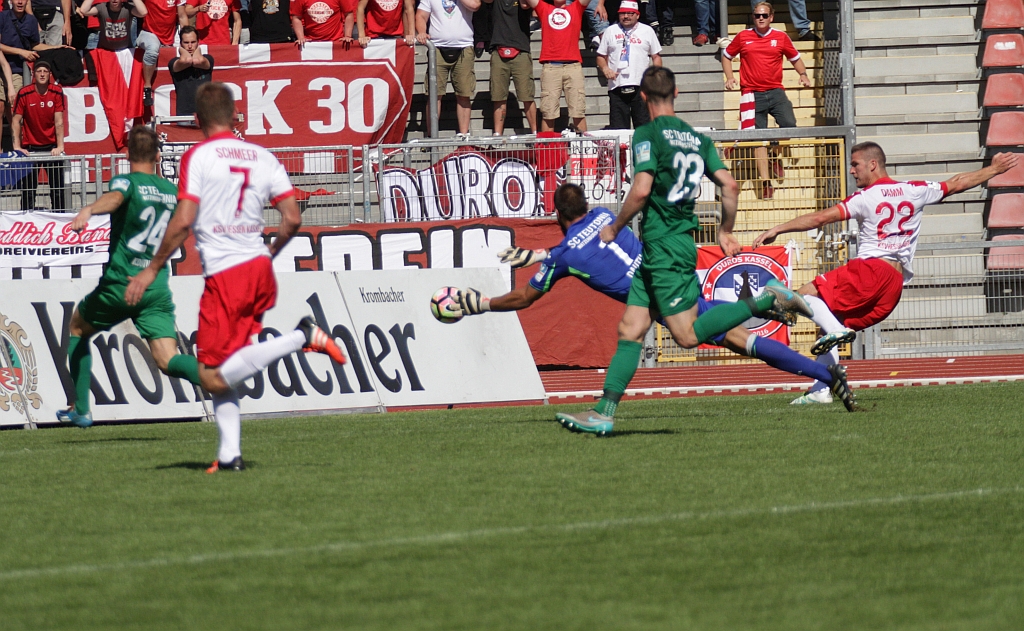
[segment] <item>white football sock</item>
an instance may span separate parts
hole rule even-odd
[[[276,360],[302,349],[306,341],[305,334],[300,330],[294,330],[260,343],[244,347],[228,357],[220,367],[221,376],[229,386],[233,388],[251,376],[261,371]]]
[[[225,393],[212,395],[215,418],[219,432],[219,443],[218,460],[223,463],[229,463],[241,455],[240,446],[240,411],[237,391],[231,390]]]
[[[816,296],[804,295],[803,297],[814,313],[814,317],[812,319],[826,334],[835,332],[846,328],[835,316],[830,310],[825,302]]]

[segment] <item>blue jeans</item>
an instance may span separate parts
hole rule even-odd
[[[806,0],[788,0],[789,10],[794,26],[801,35],[810,29],[810,22],[807,15],[806,4]],[[751,8],[755,7],[759,0],[751,0]]]
[[[702,34],[714,37],[718,37],[718,28],[717,23],[719,11],[719,0],[694,0],[694,4],[698,28],[698,34]]]
[[[674,26],[674,12],[668,0],[649,0],[643,4],[645,13],[643,21],[649,25],[657,23],[662,28]]]
[[[589,31],[589,37],[600,37],[609,25],[608,21],[597,16],[595,12],[596,8],[596,2],[591,1],[584,10],[585,18]]]

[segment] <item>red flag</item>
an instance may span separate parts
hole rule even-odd
[[[143,116],[143,84],[141,59],[129,49],[114,51],[95,49],[90,52],[93,59],[99,93],[109,125],[115,149],[119,151],[124,148],[126,132],[135,118]]]

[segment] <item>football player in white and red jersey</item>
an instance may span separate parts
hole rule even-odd
[[[901,297],[903,286],[910,282],[914,274],[912,266],[924,207],[948,196],[973,188],[1014,167],[1019,159],[1014,153],[1001,153],[994,156],[990,166],[971,172],[958,174],[943,182],[910,181],[897,183],[887,175],[885,151],[876,143],[864,141],[851,149],[851,172],[860,190],[831,208],[801,216],[764,232],[753,241],[753,248],[772,243],[779,234],[816,229],[833,222],[855,219],[859,225],[857,258],[816,278],[799,289],[814,312],[813,320],[825,333],[810,349],[820,362],[830,365],[838,362],[837,345],[854,340],[856,333],[882,321],[895,309]],[[795,400],[792,404],[831,403],[832,397],[826,385],[816,381],[809,392]]]
[[[224,84],[209,82],[197,89],[195,115],[206,139],[193,147],[181,158],[177,209],[149,266],[130,280],[124,297],[129,305],[135,304],[171,256],[187,238],[190,228],[194,230],[206,281],[201,301],[196,344],[200,382],[211,393],[220,437],[219,456],[207,472],[244,469],[240,448],[240,412],[236,386],[274,361],[299,350],[326,353],[337,363],[346,361],[336,342],[307,316],[301,320],[296,330],[251,346],[251,337],[261,331],[263,314],[276,304],[277,287],[271,262],[300,227],[301,219],[293,188],[283,167],[267,149],[237,139],[231,130],[235,113],[233,94]],[[282,214],[277,237],[268,249],[263,240],[263,207],[268,201]]]

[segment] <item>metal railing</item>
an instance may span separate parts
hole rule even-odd
[[[40,210],[57,211],[69,211],[76,210],[93,199],[88,184],[90,177],[90,156],[53,156],[48,153],[31,153],[26,157],[6,159],[0,163],[0,211]]]

